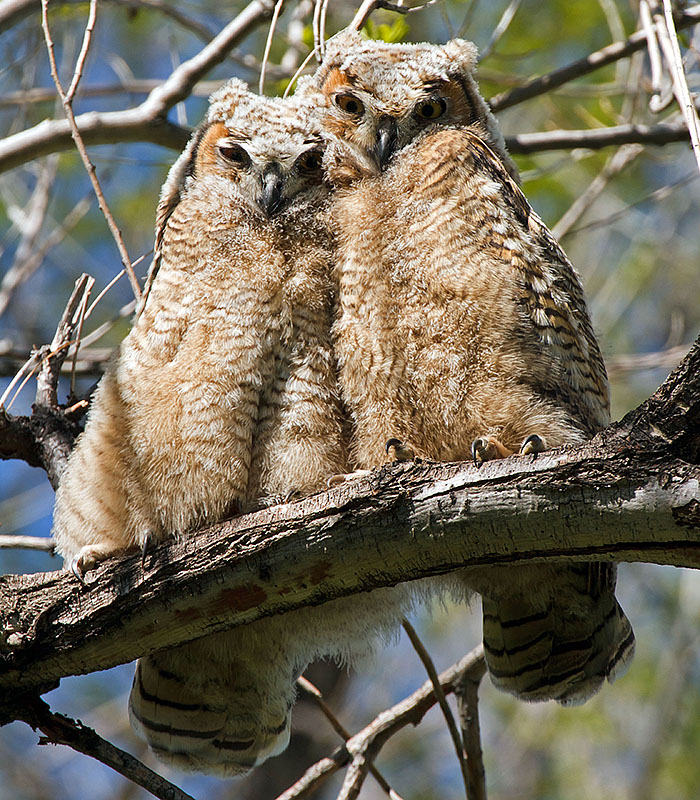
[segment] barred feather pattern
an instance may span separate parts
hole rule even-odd
[[[240,82],[232,81],[211,98],[210,112],[166,180],[157,215],[156,251],[144,307],[103,378],[93,400],[85,430],[73,451],[57,492],[53,529],[60,555],[83,571],[99,561],[172,536],[186,536],[202,526],[293,493],[304,494],[325,488],[328,477],[348,470],[346,421],[341,406],[331,342],[333,245],[327,219],[329,194],[315,153],[321,140],[302,104],[252,96]],[[390,636],[407,606],[408,594],[370,593],[265,620],[148,656],[138,662],[130,700],[131,725],[146,738],[158,759],[180,768],[228,776],[242,773],[287,747],[296,678],[313,658],[332,656],[348,662],[371,654],[375,636]]]
[[[551,447],[581,443],[610,421],[606,371],[588,314],[581,284],[567,257],[486,142],[480,125],[443,129],[436,125],[397,152],[383,172],[357,157],[353,143],[329,134],[327,164],[339,187],[332,211],[340,249],[336,270],[339,296],[334,332],[342,392],[355,428],[350,457],[357,467],[372,467],[387,460],[384,443],[394,436],[406,442],[417,456],[438,460],[468,460],[473,438],[492,434],[514,453],[526,437],[537,433]],[[494,684],[526,700],[555,699],[566,704],[582,702],[623,671],[635,648],[631,626],[614,597],[615,566],[593,563],[568,566],[533,566],[474,569],[462,574],[463,587],[483,595],[485,656]]]

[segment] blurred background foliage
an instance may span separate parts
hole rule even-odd
[[[700,585],[694,572],[644,565],[622,565],[617,594],[637,632],[637,655],[628,674],[581,708],[563,709],[554,704],[526,705],[496,691],[486,678],[481,691],[482,736],[490,798],[687,800],[700,797],[700,776],[695,759],[700,733]],[[561,241],[582,276],[598,335],[611,372],[614,418],[620,418],[656,388],[700,329],[699,227],[700,183],[687,142],[659,147],[545,152],[517,159],[529,201],[553,229],[614,158],[628,161],[567,227]],[[76,277],[86,271],[97,279],[94,297],[120,270],[119,256],[75,151],[35,160],[0,176],[0,394],[14,373],[13,355],[49,341]],[[488,98],[630,35],[638,26],[637,0],[522,1],[444,0],[407,16],[377,11],[366,27],[371,36],[388,40],[441,42],[458,35],[473,40],[484,55],[480,69],[482,92]],[[124,109],[142,101],[146,90],[192,56],[242,8],[243,2],[103,0],[75,111]],[[659,121],[649,110],[649,68],[644,51],[499,114],[505,134]],[[0,729],[0,799],[139,798],[147,795],[105,767],[62,747],[36,747],[37,735],[21,722]],[[177,154],[151,144],[119,143],[88,148],[132,259],[144,256],[136,274],[146,275],[159,187]],[[9,135],[61,114],[52,84],[40,24],[40,3],[26,2],[25,13],[0,26],[0,137]],[[427,679],[411,645],[404,638],[365,669],[351,674],[328,667],[313,667],[312,675],[346,726],[355,731]],[[434,800],[462,795],[460,774],[442,718],[433,709],[418,730],[407,729],[386,745],[377,765],[405,800]],[[291,751],[240,782],[165,773],[196,798],[272,798],[338,743],[327,723],[314,708],[301,703],[296,711]],[[109,739],[160,769],[129,729],[125,708],[133,666],[125,665],[106,672],[67,680],[46,698],[54,710],[79,718]],[[12,460],[0,463],[0,532],[49,536],[54,495],[43,472]],[[415,622],[439,669],[445,669],[480,641],[480,615],[477,602],[472,610],[450,606],[419,614]],[[265,91],[280,92],[312,43],[312,2],[289,0],[272,44]],[[207,94],[232,74],[256,84],[267,32],[263,24],[169,116],[181,125],[195,125],[205,109]],[[52,1],[50,19],[63,79],[69,81],[82,37],[87,3]],[[103,297],[85,326],[87,333],[116,318],[96,346],[112,348],[128,331],[128,314],[118,314],[134,298],[124,277]],[[59,561],[44,553],[0,549],[0,571],[20,573],[58,569]],[[691,90],[698,90],[700,37],[693,29],[680,33]],[[357,7],[343,0],[328,4],[328,33],[348,24]],[[34,392],[31,380],[13,403],[12,412],[28,414]],[[511,23],[496,42],[491,36],[508,6],[516,10]],[[366,800],[385,796],[370,778],[361,793]],[[79,378],[78,391],[88,391],[95,375]],[[333,798],[337,778],[317,796]]]

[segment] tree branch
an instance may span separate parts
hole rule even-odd
[[[153,771],[134,757],[102,738],[92,729],[63,715],[52,713],[48,705],[38,697],[21,696],[14,701],[17,703],[14,717],[28,723],[33,729],[42,731],[45,738],[40,739],[39,744],[62,744],[93,758],[110,767],[128,779],[162,800],[195,800],[192,797]],[[3,723],[1,708],[0,710],[0,724]]]
[[[187,538],[158,546],[143,569],[138,555],[110,561],[88,575],[89,585],[81,585],[71,574],[59,572],[0,578],[0,686],[31,686],[67,676],[104,669],[174,645],[270,615],[379,587],[474,566],[556,560],[589,560],[640,561],[698,568],[700,562],[700,347],[697,341],[684,361],[648,401],[581,447],[485,464],[480,470],[468,464],[394,464],[330,491],[220,523]]]
[[[571,149],[578,147],[593,149],[637,143],[644,144],[664,145],[681,141],[689,141],[688,129],[683,121],[672,123],[662,123],[654,125],[632,124],[581,130],[562,130],[528,133],[505,137],[506,143],[512,154],[523,154],[553,150]]]
[[[628,56],[637,51],[647,47],[646,31],[640,29],[623,42],[615,42],[578,60],[544,75],[530,80],[523,85],[490,98],[489,104],[494,111],[500,111],[552,90],[570,81],[588,74]],[[683,10],[679,10],[675,16],[676,30],[689,27],[700,22],[700,3]]]
[[[169,109],[187,97],[198,80],[225,58],[229,51],[253,29],[271,16],[274,6],[270,0],[252,0],[219,34],[194,57],[184,62],[160,85],[152,90],[144,102],[133,108],[116,112],[88,112],[75,118],[76,125],[85,144],[100,144],[120,142],[148,141],[181,151],[189,140],[190,131],[167,121],[165,117]],[[70,126],[67,120],[49,120],[0,141],[0,173],[51,152],[68,149],[73,143]]]

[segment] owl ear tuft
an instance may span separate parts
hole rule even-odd
[[[477,65],[478,51],[475,45],[471,42],[461,39],[454,39],[449,41],[443,46],[443,50],[450,58],[458,61],[463,68],[471,72],[475,72]]]
[[[231,78],[211,95],[209,99],[209,108],[204,123],[209,124],[216,121],[222,121],[231,116],[232,112],[240,103],[242,99],[250,96],[249,86],[243,81],[236,78]]]

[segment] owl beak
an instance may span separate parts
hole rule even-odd
[[[397,143],[397,126],[396,121],[393,117],[385,116],[379,119],[377,127],[377,138],[375,146],[372,149],[373,154],[380,168],[382,170],[395,151]]]
[[[273,216],[284,204],[283,192],[284,184],[284,180],[278,164],[273,163],[267,166],[264,171],[262,177],[262,190],[259,202],[260,205],[268,217]]]

